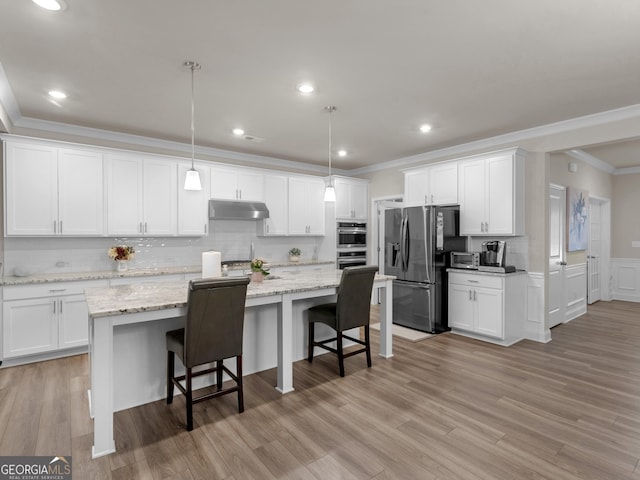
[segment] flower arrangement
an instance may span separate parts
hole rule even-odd
[[[295,247],[294,247],[289,250],[289,255],[292,256],[299,256],[301,255],[301,251],[299,248]]]
[[[270,274],[269,273],[265,268],[266,263],[263,259],[259,258],[254,258],[251,262],[251,271],[253,272],[260,273],[265,276]]]
[[[111,259],[118,261],[125,260],[129,260],[133,258],[135,251],[132,246],[120,245],[122,246],[113,246],[108,249],[108,254]]]

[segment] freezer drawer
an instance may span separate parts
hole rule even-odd
[[[436,285],[412,282],[398,281],[393,281],[393,323],[418,330],[431,333],[439,333],[436,323],[437,314]]]

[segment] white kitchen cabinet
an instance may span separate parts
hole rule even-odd
[[[86,346],[88,341],[88,312],[83,292],[85,287],[106,286],[107,281],[90,281],[18,286],[4,286],[3,291],[3,358],[7,359]]]
[[[264,176],[262,172],[253,171],[250,169],[229,169],[217,167],[210,167],[211,198],[219,199],[236,200],[264,201]]]
[[[184,184],[187,172],[191,169],[191,163],[187,164],[178,164],[178,225],[177,234],[180,236],[203,236],[207,234],[208,226],[209,174],[209,168],[199,166],[195,165],[196,170],[199,172],[202,190],[184,190]]]
[[[428,174],[426,168],[416,169],[404,172],[404,206],[419,206],[427,204],[428,200]]]
[[[420,168],[408,170],[404,172],[405,180],[405,197],[404,201],[406,206],[435,205],[454,204],[458,204],[458,169],[456,161],[450,161]]]
[[[462,235],[524,235],[524,160],[523,153],[518,150],[510,150],[486,155],[469,160],[459,162],[458,176],[459,184],[460,226]]]
[[[459,333],[482,339],[489,339],[494,342],[509,345],[523,338],[523,328],[526,311],[526,276],[521,274],[493,275],[489,274],[460,272],[450,271],[448,283],[448,322],[454,333]]]
[[[168,236],[176,235],[177,229],[177,173],[176,162],[166,158],[140,157],[129,154],[108,154],[106,158],[107,166],[107,230],[109,235],[118,235],[139,236],[143,235]]]
[[[345,220],[349,219],[367,221],[368,185],[366,181],[346,178],[334,177],[334,184],[336,195],[336,200],[335,207],[337,220]]]
[[[32,144],[24,143],[6,142],[6,235],[26,236],[61,236],[100,236],[104,234],[103,158],[101,153],[87,150],[62,148],[36,143]]]
[[[427,198],[428,204],[437,205],[458,204],[458,167],[457,162],[453,161],[434,165],[427,167]]]
[[[323,180],[312,177],[303,177],[291,176],[289,179],[289,215],[288,219],[290,235],[310,235],[321,236],[325,235],[325,213],[324,196],[325,184]]]
[[[270,174],[266,174],[264,179],[265,185],[265,202],[269,211],[269,218],[263,221],[258,223],[258,228],[263,228],[259,234],[267,236],[284,236],[288,234],[288,213],[289,209],[288,204],[288,176],[284,175]]]

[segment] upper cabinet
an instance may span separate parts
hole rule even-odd
[[[52,235],[79,236],[99,236],[104,234],[104,216],[103,161],[101,153],[89,150],[61,148],[34,143],[5,142],[6,171],[6,234],[18,236],[48,236]]]
[[[298,176],[291,176],[289,179],[289,235],[325,235],[325,213],[324,196],[325,184],[323,180],[319,178]]]
[[[341,220],[346,219],[367,220],[368,185],[367,181],[347,178],[334,177],[334,183],[336,195],[336,219]]]
[[[410,170],[404,172],[405,178],[405,195],[404,202],[406,206],[458,204],[458,175],[457,162],[453,161]]]
[[[271,236],[283,236],[288,234],[288,176],[275,174],[266,174],[264,179],[265,191],[265,202],[269,211],[269,217],[262,222],[258,222],[259,228],[262,227],[263,231],[258,233],[262,235]]]
[[[210,168],[199,165],[194,165],[200,176],[202,189],[198,191],[184,189],[184,184],[187,172],[191,169],[191,164],[181,163],[178,166],[178,227],[177,234],[180,236],[203,236],[207,234],[208,224],[208,204],[210,187],[209,186],[209,174]]]
[[[216,167],[211,167],[210,172],[211,198],[233,200],[241,200],[264,201],[264,176],[262,172],[255,172],[248,169],[231,169]]]
[[[126,235],[173,236],[177,231],[177,173],[176,162],[165,158],[148,157],[143,159],[132,154],[105,154],[107,165],[107,230],[109,235]]]
[[[468,160],[460,161],[458,165],[460,216],[460,229],[462,235],[524,235],[524,152],[517,149],[494,153]]]

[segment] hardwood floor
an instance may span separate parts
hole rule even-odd
[[[160,401],[115,414],[116,454],[91,461],[92,425],[87,408],[88,364],[86,355],[0,370],[0,455],[73,455],[74,479],[358,479],[466,479],[473,480],[554,479],[640,479],[640,304],[621,302],[598,302],[581,318],[552,329],[553,342],[546,344],[525,341],[506,348],[446,333],[417,343],[394,338],[394,358],[387,360],[373,356],[373,368],[367,370],[363,354],[346,360],[346,376],[340,379],[334,355],[317,356],[311,366],[305,360],[294,364],[295,392],[282,396],[274,390],[276,371],[272,370],[245,377],[245,412],[238,415],[235,395],[194,405],[194,431],[186,432],[184,401],[180,395],[170,407]]]

